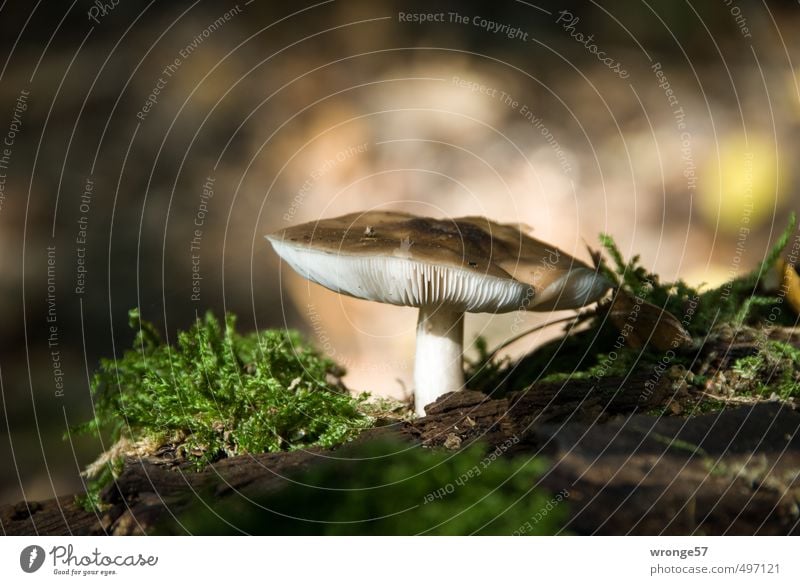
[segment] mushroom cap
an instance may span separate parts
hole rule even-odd
[[[554,310],[577,308],[599,299],[612,284],[590,267],[555,247],[530,237],[514,225],[496,223],[482,217],[435,219],[397,212],[370,211],[300,224],[266,236],[278,254],[301,275],[332,290],[358,298],[412,307],[439,305],[469,312],[501,313],[517,310]]]

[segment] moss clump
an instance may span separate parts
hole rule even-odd
[[[769,397],[774,393],[784,400],[794,397],[800,397],[800,349],[787,343],[778,341],[766,341],[756,354],[740,358],[735,362],[732,370],[734,375],[728,382],[736,393],[742,394],[757,395]]]
[[[681,280],[663,283],[658,275],[649,271],[640,264],[640,256],[636,255],[626,262],[612,237],[607,234],[600,234],[600,242],[613,263],[613,267],[609,267],[605,260],[598,256],[599,269],[619,288],[633,296],[667,311],[681,320],[692,302],[701,299],[701,293]],[[683,324],[692,336],[704,330],[705,323],[701,323],[697,313],[693,313]]]
[[[780,256],[796,226],[796,217],[791,213],[787,227],[761,264],[752,272],[732,280],[717,288],[704,291],[690,286],[682,281],[662,282],[659,277],[642,266],[638,255],[626,261],[612,237],[606,234],[600,234],[600,242],[608,257],[608,262],[598,253],[593,254],[599,269],[615,286],[628,294],[665,310],[677,319],[694,340],[706,339],[714,330],[726,327],[760,326],[767,322],[773,325],[794,325],[794,318],[783,306],[778,294],[763,295],[758,284]],[[643,348],[632,348],[625,345],[625,341],[608,319],[611,303],[605,300],[596,307],[576,315],[575,320],[566,325],[564,336],[548,343],[514,363],[506,359],[496,359],[496,351],[488,351],[484,340],[478,342],[479,357],[467,366],[467,379],[471,388],[499,396],[511,391],[522,390],[537,381],[565,381],[571,379],[603,378],[626,375],[635,368],[643,370],[658,364],[666,354],[648,345]],[[670,354],[669,364],[692,367],[698,347]]]
[[[613,269],[600,260],[601,269],[611,281],[631,294],[668,311],[680,320],[692,337],[703,337],[717,325],[743,326],[756,324],[765,319],[776,305],[780,305],[783,300],[774,295],[760,295],[759,283],[779,258],[797,225],[796,215],[791,213],[786,228],[758,267],[749,273],[731,280],[716,288],[704,291],[690,286],[680,280],[673,282],[661,283],[658,275],[650,272],[640,265],[638,255],[625,262],[617,246],[609,235],[601,234],[600,239],[602,245],[613,262]],[[793,324],[792,317],[785,311],[780,311],[781,319],[774,324]]]
[[[567,514],[566,493],[553,495],[534,487],[547,466],[542,460],[486,453],[486,446],[475,444],[455,454],[430,450],[397,442],[372,442],[343,449],[337,455],[337,461],[321,465],[292,480],[287,487],[276,493],[253,498],[234,495],[222,503],[213,495],[195,504],[174,524],[160,528],[163,533],[222,534],[303,535],[466,535],[553,534],[559,531]]]
[[[146,443],[155,446],[174,443],[178,453],[196,462],[198,466],[225,456],[312,447],[331,447],[347,441],[374,421],[360,409],[367,396],[352,397],[343,387],[335,383],[336,365],[303,342],[297,332],[270,330],[241,336],[235,329],[235,316],[228,314],[223,325],[209,312],[187,331],[179,332],[175,346],[165,344],[154,326],[141,318],[137,309],[130,312],[130,326],[137,331],[133,346],[119,360],[103,359],[91,385],[95,418],[73,430],[87,432],[108,432],[113,442],[124,441],[131,445]],[[117,463],[111,458],[102,470],[94,469],[99,484],[107,483]]]

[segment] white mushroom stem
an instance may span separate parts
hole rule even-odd
[[[462,390],[464,383],[464,375],[462,362],[463,344],[463,311],[456,311],[440,306],[422,306],[419,310],[417,329],[414,374],[415,389],[414,393],[416,415],[425,416],[424,407],[433,402],[443,394]]]

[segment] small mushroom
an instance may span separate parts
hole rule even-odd
[[[424,407],[446,393],[460,390],[465,386],[462,362],[463,342],[463,318],[465,312],[503,313],[518,310],[548,311],[578,308],[600,299],[613,285],[594,269],[556,248],[527,235],[514,225],[499,224],[482,217],[466,217],[440,220],[396,212],[370,211],[297,225],[266,236],[279,256],[302,276],[334,291],[361,299],[419,308],[414,378],[416,414],[425,415]]]

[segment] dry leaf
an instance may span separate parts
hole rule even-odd
[[[687,346],[692,342],[691,337],[674,315],[623,290],[618,290],[610,307],[608,316],[610,321],[624,336],[628,346],[638,350],[649,343],[659,350],[665,351]]]

